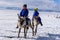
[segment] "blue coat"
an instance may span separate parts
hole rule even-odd
[[[28,9],[24,10],[23,8],[21,12],[20,11],[20,16],[27,17],[29,12],[28,13]]]
[[[38,11],[35,11],[33,15],[32,21],[33,20],[35,19],[33,19],[34,17],[39,15]],[[41,25],[43,25],[41,21],[41,19],[42,18],[38,17],[38,20]]]
[[[34,16],[32,17],[37,16],[39,15],[38,11],[35,11],[33,15]]]

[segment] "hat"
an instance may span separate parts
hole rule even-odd
[[[39,8],[35,8],[34,11],[37,11],[38,9]]]

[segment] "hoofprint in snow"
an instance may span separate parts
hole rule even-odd
[[[0,10],[0,40],[60,40],[60,20],[59,16],[60,18],[60,13],[56,12],[40,12],[40,16],[42,20],[43,26],[38,25],[38,30],[37,35],[33,36],[32,37],[32,32],[31,28],[29,28],[27,36],[27,39],[24,38],[24,31],[23,30],[25,29],[22,28],[20,36],[20,38],[17,38],[18,34],[17,36],[18,32],[18,29],[16,29],[18,17],[17,14],[21,11],[13,10]],[[32,19],[33,13],[33,11],[30,11],[29,14],[29,18]]]

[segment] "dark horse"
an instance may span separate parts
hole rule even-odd
[[[21,30],[21,28],[24,28],[24,38],[26,38],[28,29],[29,29],[30,26],[32,30],[32,35],[34,35],[34,31],[32,25],[31,26],[31,21],[28,17],[28,26],[26,23],[26,18],[25,17],[21,17],[18,15],[19,20],[18,21],[17,28],[19,28],[18,37],[19,37]]]

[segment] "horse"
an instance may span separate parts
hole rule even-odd
[[[21,17],[18,15],[19,20],[18,21],[17,28],[19,28],[18,37],[19,38],[21,36],[19,36],[22,28],[24,28],[24,38],[26,38],[28,29],[29,29],[29,25],[31,27],[32,31],[32,36],[34,36],[34,32],[33,28],[31,24],[31,20],[29,18],[28,25],[26,23],[26,18],[25,17]]]
[[[42,22],[40,22],[38,21],[38,17],[34,17],[32,21],[33,31],[34,29],[34,34],[35,36],[37,32],[37,28],[40,23],[42,27],[43,26]]]

